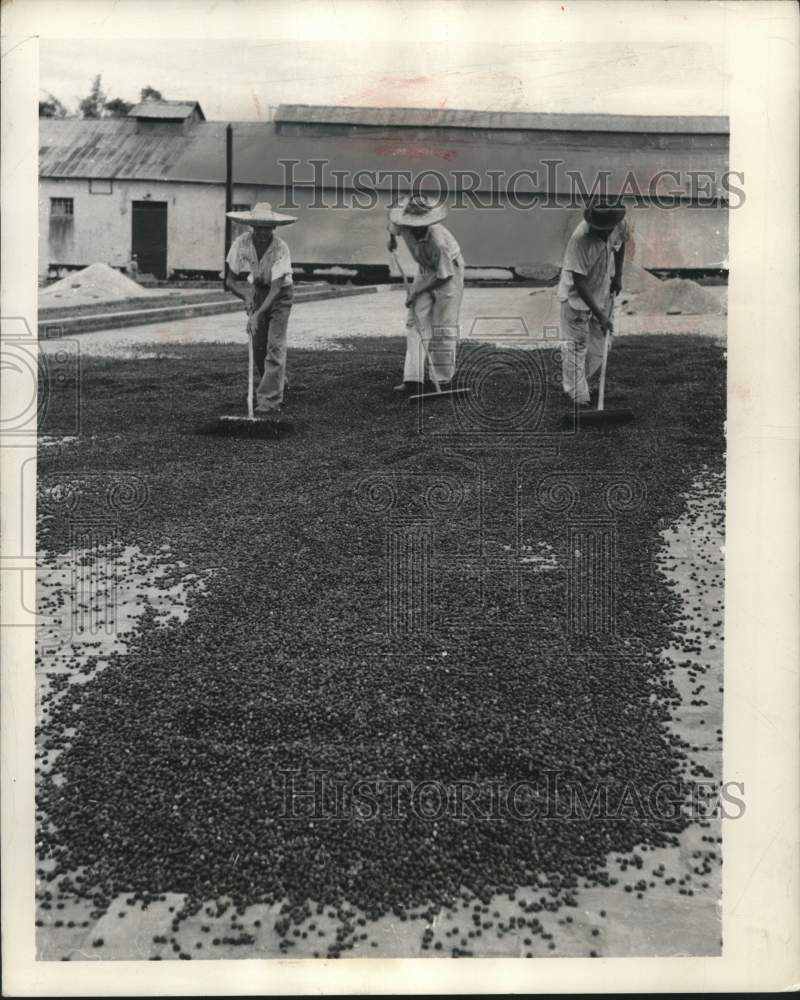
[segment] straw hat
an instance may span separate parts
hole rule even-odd
[[[262,202],[256,204],[252,210],[226,213],[227,218],[237,222],[253,226],[275,227],[291,224],[297,221],[295,217],[274,212],[270,202]]]
[[[389,209],[389,221],[395,225],[411,227],[426,227],[438,222],[445,218],[447,214],[447,208],[431,199],[420,195],[412,195],[397,206]]]
[[[597,203],[586,208],[583,213],[584,219],[591,227],[606,231],[611,231],[625,218],[626,212],[625,207],[619,204],[603,203]]]

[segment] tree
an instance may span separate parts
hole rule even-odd
[[[102,115],[103,108],[106,100],[106,95],[103,93],[101,83],[101,75],[98,74],[94,79],[88,96],[80,100],[79,105],[80,116],[85,119],[99,119]]]
[[[158,101],[163,100],[162,93],[149,85],[148,85],[140,90],[140,100],[141,102],[153,100]]]
[[[133,106],[133,104],[120,98],[116,98],[105,102],[104,107],[103,117],[118,118],[125,118]]]
[[[51,93],[49,93],[45,101],[39,101],[39,118],[51,118],[62,119],[67,117],[67,109],[60,100]]]

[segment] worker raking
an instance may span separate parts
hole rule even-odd
[[[447,208],[415,194],[389,211],[389,238],[388,247],[405,283],[405,275],[396,254],[398,234],[402,237],[411,255],[419,267],[419,273],[407,289],[405,303],[408,310],[406,326],[407,345],[402,383],[396,386],[396,390],[405,392],[413,399],[468,392],[466,388],[453,386],[460,328],[459,317],[464,285],[464,261],[458,244],[451,232],[440,223],[447,215]]]
[[[585,209],[584,218],[575,229],[565,251],[558,291],[561,308],[560,323],[562,343],[562,384],[564,392],[572,404],[577,404],[578,424],[595,425],[626,422],[634,418],[630,410],[605,410],[605,384],[608,355],[614,331],[612,314],[615,296],[621,291],[625,246],[629,233],[623,205],[596,202]],[[598,374],[597,409],[591,409],[593,381]]]
[[[203,432],[252,437],[274,437],[292,428],[280,418],[286,384],[287,330],[293,299],[293,283],[291,257],[288,246],[275,232],[275,228],[297,222],[296,218],[273,211],[270,203],[262,202],[249,211],[226,213],[228,218],[248,226],[248,230],[232,243],[226,261],[225,287],[245,303],[247,313],[248,359],[247,416],[223,416],[205,428]],[[259,375],[255,409],[253,402],[254,365]]]

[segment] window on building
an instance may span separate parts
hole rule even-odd
[[[113,183],[111,179],[89,179],[89,190],[90,194],[99,194],[108,195],[112,194],[112,185]]]
[[[51,206],[50,213],[51,217],[73,217],[74,213],[74,204],[72,198],[50,198]]]

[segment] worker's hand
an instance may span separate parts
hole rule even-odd
[[[616,296],[621,293],[622,289],[621,279],[615,276],[611,281],[610,289],[612,296]]]
[[[247,321],[246,328],[248,336],[252,339],[254,337],[256,328],[256,319],[254,313],[249,313]]]
[[[387,245],[389,252],[395,252],[397,248],[397,240],[394,234],[390,234]]]
[[[407,308],[411,309],[413,306],[416,299],[416,294],[409,290],[406,294],[405,304]]]
[[[610,316],[604,314],[597,318],[602,330],[605,335],[613,336],[614,330],[613,323]]]

